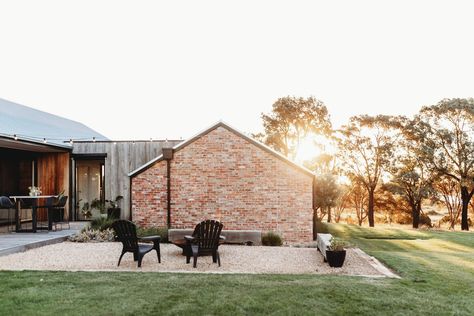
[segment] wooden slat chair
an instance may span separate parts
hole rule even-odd
[[[202,222],[196,226],[194,231],[193,236],[184,236],[187,243],[186,260],[187,265],[190,261],[191,254],[193,257],[193,267],[196,268],[197,264],[197,257],[203,255],[207,255],[211,254],[215,264],[217,261],[219,268],[221,264],[220,261],[220,256],[218,250],[219,242],[224,238],[220,236],[223,226],[223,224],[217,221],[213,220],[207,220]]]
[[[117,220],[112,224],[112,228],[113,228],[117,236],[119,241],[122,242],[123,248],[118,263],[118,267],[124,254],[128,252],[132,252],[134,257],[134,261],[138,261],[138,267],[141,267],[142,260],[145,254],[153,250],[156,250],[159,263],[161,263],[160,246],[160,236],[151,236],[139,238],[137,236],[135,223],[125,220]],[[137,241],[142,241],[153,242],[153,245],[149,244],[142,244]]]

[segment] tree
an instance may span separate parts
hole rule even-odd
[[[417,153],[432,170],[436,171],[439,175],[448,177],[456,181],[461,197],[461,230],[469,230],[468,219],[468,211],[469,203],[474,193],[474,99],[444,99],[435,105],[423,107],[411,127],[410,134],[419,144]]]
[[[309,134],[312,133],[324,135],[329,135],[332,128],[328,111],[323,102],[313,97],[306,98],[298,97],[300,98],[287,96],[279,99],[273,104],[272,112],[268,114],[261,113],[264,129],[264,133],[256,134],[252,135],[276,150],[280,152],[287,158],[294,159],[298,151],[301,140]]]
[[[387,184],[381,184],[377,189],[375,193],[375,201],[374,203],[378,210],[386,214],[385,219],[390,224],[394,221],[399,222],[400,217],[406,214],[407,210],[409,210],[409,207],[405,201],[399,196],[395,194],[390,190],[390,186]]]
[[[367,207],[368,195],[365,186],[361,183],[356,180],[352,182],[348,197],[349,203],[355,210],[359,226],[362,226],[363,221],[368,217]]]
[[[420,216],[422,212],[422,202],[432,194],[433,190],[432,184],[434,179],[433,173],[428,170],[421,157],[417,155],[416,150],[418,143],[408,138],[403,137],[397,144],[397,150],[393,151],[394,156],[389,162],[389,167],[386,169],[392,174],[391,182],[387,185],[387,189],[396,194],[402,197],[411,209],[412,221],[413,228],[418,228],[420,223]],[[410,121],[403,118],[398,127],[404,126]],[[414,123],[408,123],[411,125]]]
[[[343,164],[345,168],[347,176],[355,180],[354,182],[362,184],[368,192],[368,203],[367,208],[369,224],[370,228],[374,226],[374,194],[391,153],[396,134],[391,126],[396,123],[396,118],[389,116],[380,115],[373,117],[364,115],[352,117],[348,125],[342,127],[339,131],[338,144],[340,152],[343,157]]]
[[[336,156],[326,153],[321,153],[312,159],[308,161],[304,161],[303,164],[305,167],[317,174],[327,174],[325,173],[337,174],[338,168],[336,162]]]
[[[325,216],[328,215],[327,221],[331,222],[332,219],[331,208],[335,206],[339,195],[339,187],[333,174],[328,173],[316,176],[314,182],[314,201],[313,199],[314,207],[313,205],[314,213],[314,221],[322,221]],[[318,216],[318,209],[320,212]]]
[[[448,211],[450,229],[454,229],[455,225],[458,220],[462,210],[462,198],[460,195],[459,186],[458,182],[454,179],[450,177],[445,176],[434,183],[438,195],[436,199],[438,201],[442,201],[445,205]]]
[[[350,204],[350,200],[351,188],[349,185],[340,185],[339,188],[339,194],[336,200],[336,202],[334,208],[334,218],[336,223],[339,223],[340,220],[343,212],[348,208]]]

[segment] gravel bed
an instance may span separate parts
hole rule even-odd
[[[124,254],[120,267],[116,266],[122,247],[121,243],[81,243],[66,242],[33,249],[23,252],[0,257],[0,270],[45,270],[68,271],[132,271],[157,272],[227,273],[266,274],[332,274],[382,276],[381,272],[374,268],[368,259],[349,248],[343,268],[331,268],[328,264],[323,262],[323,256],[314,248],[274,247],[223,245],[219,247],[221,259],[221,268],[212,263],[212,256],[199,257],[196,270],[192,266],[192,258],[190,264],[186,264],[186,259],[181,254],[181,249],[171,244],[161,244],[161,251],[162,264],[158,263],[156,252],[152,251],[145,256],[142,263],[142,268],[138,268],[131,253]]]

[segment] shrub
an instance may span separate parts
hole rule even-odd
[[[449,215],[445,215],[437,222],[440,224],[450,224],[450,217]],[[468,226],[471,227],[473,226],[473,221],[472,223],[471,218],[468,218]],[[455,224],[457,225],[461,225],[461,218],[458,218]]]
[[[155,235],[159,235],[161,238],[161,242],[163,243],[167,243],[169,242],[168,237],[168,228],[166,227],[156,227],[146,228],[138,227],[137,230],[137,234],[139,237],[143,237]]]
[[[406,212],[402,212],[404,213],[396,214],[394,217],[395,222],[398,224],[406,225],[410,225],[413,223],[413,219],[411,213]],[[432,227],[432,225],[431,218],[427,215],[422,213],[420,216],[419,225],[421,226],[425,226]]]
[[[431,219],[428,215],[424,214],[420,214],[420,218],[419,225],[422,226],[432,227],[432,224]]]
[[[102,231],[95,229],[88,229],[72,236],[68,237],[68,240],[72,242],[111,242],[115,240],[115,232],[111,229],[106,229]]]
[[[101,217],[97,217],[90,221],[89,227],[85,229],[93,230],[97,230],[102,231],[109,229],[111,229],[112,225],[115,220],[116,219],[105,218]]]
[[[271,231],[263,235],[262,236],[262,245],[267,246],[280,246],[283,244],[282,239],[279,235]]]
[[[318,233],[329,233],[328,229],[327,224],[322,222],[323,221],[317,220],[314,225],[315,231]]]

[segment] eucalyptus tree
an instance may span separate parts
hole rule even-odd
[[[271,113],[267,114],[262,113],[261,117],[263,122],[264,129],[264,133],[252,135],[262,141],[274,149],[280,152],[287,158],[294,159],[298,151],[301,141],[311,133],[323,135],[330,135],[332,130],[329,114],[327,109],[323,102],[313,97],[305,98],[288,96],[279,99],[273,104]]]
[[[314,157],[310,160],[303,162],[303,165],[310,170],[317,174],[328,174],[326,173],[337,174],[339,171],[339,167],[337,163],[336,157],[335,155],[324,152]]]
[[[459,186],[456,180],[450,177],[445,176],[438,179],[438,181],[434,182],[434,187],[436,190],[436,196],[434,196],[434,200],[439,202],[443,202],[448,212],[449,226],[450,229],[454,229],[456,222],[458,222],[462,209],[462,199],[460,195]]]
[[[362,224],[367,218],[368,214],[367,210],[368,200],[368,194],[366,189],[364,185],[362,185],[359,181],[355,180],[351,184],[350,190],[348,196],[348,202],[351,207],[355,210],[358,223],[359,226],[362,226]]]
[[[314,201],[313,199],[315,214],[315,220],[320,221],[327,215],[327,221],[331,223],[332,219],[331,208],[336,206],[337,202],[340,192],[339,185],[337,184],[335,175],[331,173],[327,173],[323,174],[317,175],[316,174],[314,182]],[[319,216],[317,210],[320,210]]]
[[[340,223],[339,222],[345,210],[350,206],[351,188],[348,184],[340,184],[339,187],[339,192],[334,208],[333,207],[334,213],[334,219],[336,223]]]
[[[429,168],[436,172],[441,176],[449,177],[457,183],[462,202],[461,209],[461,226],[462,230],[469,230],[468,219],[468,213],[469,203],[474,193],[474,99],[444,99],[435,105],[423,107],[412,125],[409,129],[409,136],[419,144],[416,152],[424,161]]]
[[[359,116],[351,117],[348,125],[342,127],[338,132],[338,146],[344,168],[347,176],[362,184],[367,191],[368,197],[367,213],[370,227],[373,227],[375,223],[374,214],[374,197],[376,189],[381,182],[381,178],[393,151],[393,147],[399,132],[391,127],[397,122],[395,117],[383,115],[373,116],[363,115]]]
[[[418,142],[410,137],[400,137],[395,150],[392,151],[393,155],[391,160],[388,161],[388,166],[387,170],[392,176],[390,181],[387,185],[387,189],[403,198],[411,209],[412,221],[413,228],[419,228],[420,216],[422,212],[422,205],[423,201],[431,196],[433,192],[433,186],[434,176],[433,172],[426,167],[421,156],[417,154]],[[402,133],[407,131],[407,127],[413,126],[413,122],[403,117],[398,117],[399,122],[393,127],[399,129]]]

